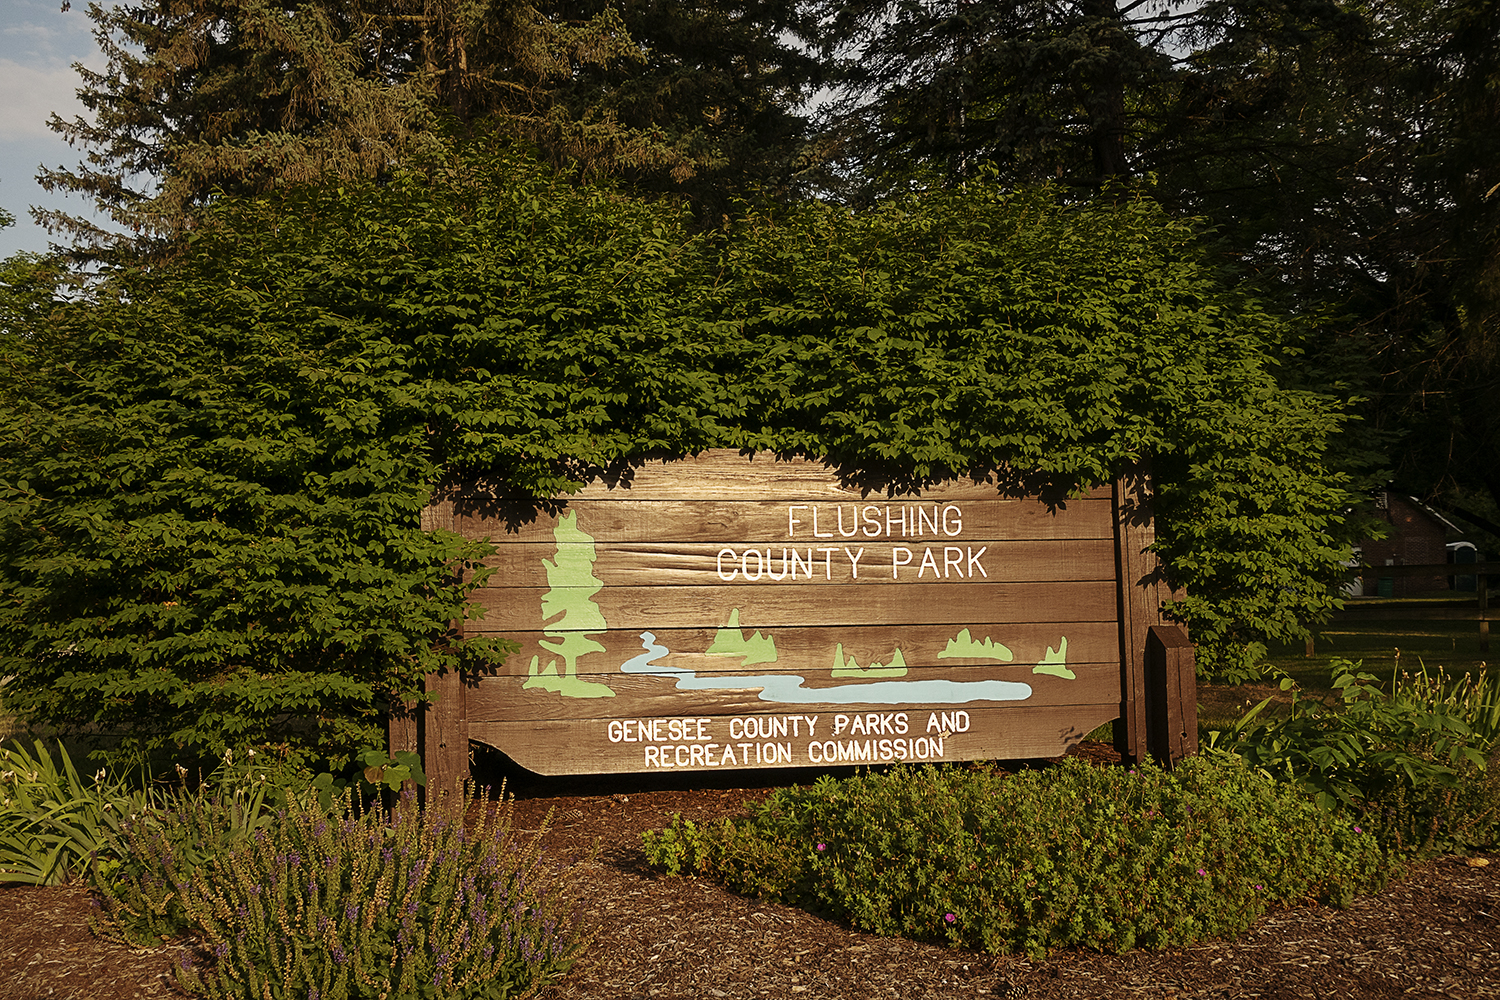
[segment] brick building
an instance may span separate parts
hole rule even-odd
[[[1372,568],[1363,578],[1363,595],[1368,596],[1387,596],[1402,597],[1449,588],[1447,575],[1381,577],[1377,568],[1387,565],[1408,565],[1441,564],[1447,561],[1446,543],[1449,532],[1459,533],[1459,529],[1413,498],[1390,492],[1384,492],[1376,495],[1377,515],[1392,526],[1387,538],[1365,541],[1360,545],[1362,562]]]

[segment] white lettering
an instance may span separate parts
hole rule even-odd
[[[959,577],[963,578],[963,568],[964,550],[956,547],[944,547],[944,560],[943,575],[944,579],[949,578],[950,570],[956,569]]]
[[[852,578],[858,579],[858,561],[863,555],[865,550],[861,547],[856,554],[845,547],[844,552],[849,559],[851,564],[851,568]]]
[[[960,534],[962,530],[962,513],[960,507],[949,505],[942,510],[942,524],[944,533],[953,536]],[[952,528],[949,523],[949,516],[950,512],[954,515]]]
[[[987,579],[987,573],[979,560],[987,550],[987,546],[982,546],[977,553],[973,551],[972,547],[968,547],[968,575],[972,580],[976,567],[981,575]]]
[[[800,519],[795,516],[794,512],[797,510],[803,510],[807,509],[807,505],[792,505],[788,507],[788,537],[794,537],[796,525],[801,523]]]
[[[760,550],[754,549],[748,549],[744,553],[741,559],[741,570],[747,580],[756,581],[764,574],[765,568]],[[751,554],[756,555],[757,563],[757,570],[755,575],[751,576],[748,569],[748,559]]]
[[[738,574],[738,569],[732,567],[727,577],[723,568],[724,559],[726,552],[732,562],[736,557],[735,549],[729,548],[724,548],[719,551],[717,559],[717,572],[720,579],[726,582],[732,581]]]
[[[820,538],[830,538],[834,537],[833,532],[823,533],[818,530],[818,522],[817,517],[819,507],[813,504],[812,508],[813,522],[812,520],[813,536]]]
[[[817,550],[821,552],[825,555],[825,578],[831,581],[831,556],[839,550],[835,547],[821,547]]]
[[[865,507],[862,512],[864,521],[866,526],[863,530],[866,536],[871,537],[878,537],[881,533],[881,526],[878,518],[871,515],[872,510],[878,515],[879,511],[878,507],[871,505]]]
[[[892,548],[892,575],[893,579],[898,579],[899,566],[910,565],[913,557],[913,553],[911,549],[901,546],[897,546]]]
[[[842,514],[842,504],[836,508],[838,517],[838,531],[841,537],[852,537],[858,534],[859,530],[859,511],[857,505],[851,505],[851,513],[852,526],[847,532],[844,530]]]
[[[936,558],[933,554],[931,547],[924,547],[924,552],[919,573],[919,580],[924,574],[929,565],[930,565],[934,572],[935,578],[940,578],[941,574],[937,562]]]

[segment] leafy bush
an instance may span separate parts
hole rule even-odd
[[[479,145],[452,161],[372,182],[221,201],[172,252],[89,278],[75,295],[53,265],[11,263],[0,275],[0,670],[10,707],[37,724],[124,732],[116,760],[170,746],[207,754],[275,741],[330,758],[376,740],[392,703],[421,696],[427,673],[482,674],[512,648],[502,639],[433,640],[473,615],[487,546],[422,525],[422,511],[444,484],[470,475],[543,497],[648,460],[721,447],[827,459],[853,486],[902,489],[1015,468],[1060,491],[1107,483],[1145,454],[1153,455],[1159,544],[1205,664],[1224,663],[1257,637],[1289,638],[1333,606],[1349,494],[1322,454],[1343,420],[1337,400],[1285,386],[1281,364],[1298,350],[1299,323],[1223,282],[1196,229],[1149,200],[1110,196],[1090,204],[1060,205],[1056,189],[1009,190],[981,181],[855,213],[824,204],[781,208],[706,237],[673,207],[574,184],[530,160]]]
[[[256,1000],[410,997],[507,998],[558,977],[570,967],[584,945],[566,871],[543,861],[538,835],[524,844],[511,837],[509,805],[460,797],[422,811],[408,790],[391,810],[359,810],[347,789],[327,812],[313,795],[288,798],[286,805],[240,835],[215,837],[214,829],[240,800],[220,795],[183,795],[169,824],[134,823],[124,829],[130,861],[95,885],[103,900],[102,927],[125,940],[141,941],[190,925],[215,962],[201,969],[187,964],[178,970],[183,986],[207,996]],[[208,846],[195,848],[197,836],[208,837]]]
[[[1332,687],[1342,696],[1334,707],[1304,696],[1289,676],[1280,685],[1293,695],[1288,715],[1266,717],[1267,699],[1252,709],[1226,734],[1211,734],[1211,738],[1266,772],[1300,787],[1325,809],[1339,809],[1353,815],[1395,853],[1421,856],[1491,843],[1500,832],[1500,776],[1485,766],[1500,734],[1495,688],[1489,681],[1450,680],[1440,673],[1398,676],[1387,694],[1357,661],[1332,661]]]
[[[103,768],[88,781],[81,777],[65,749],[59,743],[57,762],[39,739],[32,755],[18,746],[0,746],[0,881],[45,885],[63,884],[83,874],[97,858],[109,859],[118,855],[120,823],[145,813],[153,800],[152,796],[109,777]]]
[[[1241,931],[1271,906],[1315,897],[1338,905],[1388,877],[1389,868],[1372,835],[1308,802],[1297,790],[1269,779],[1230,755],[1211,752],[1168,773],[1149,765],[1128,771],[1068,760],[1058,767],[1008,777],[986,770],[899,767],[838,782],[824,776],[808,788],[780,789],[745,818],[701,825],[680,821],[644,836],[648,861],[667,871],[693,870],[718,877],[734,889],[799,905],[850,921],[858,929],[1003,952],[1022,951],[1035,956],[1069,944],[1120,951],[1133,947],[1168,947]]]

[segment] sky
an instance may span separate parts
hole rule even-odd
[[[81,82],[72,66],[76,61],[101,71],[106,64],[91,35],[91,24],[85,12],[88,0],[75,0],[70,11],[60,11],[61,0],[0,0],[0,206],[16,216],[15,226],[0,231],[0,260],[19,251],[46,252],[50,235],[30,220],[29,206],[61,207],[76,214],[90,214],[88,199],[47,194],[34,180],[40,165],[74,167],[83,157],[83,151],[74,149],[45,126],[54,111],[68,120],[84,111],[75,94]]]

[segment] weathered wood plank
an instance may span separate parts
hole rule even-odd
[[[720,629],[654,629],[649,631],[611,630],[587,635],[601,648],[576,659],[577,670],[588,673],[616,673],[620,666],[648,650],[642,635],[651,634],[653,644],[670,652],[651,657],[652,664],[702,673],[741,672],[748,670],[831,670],[836,655],[867,669],[873,664],[891,664],[898,649],[906,666],[1036,665],[1051,657],[1069,663],[1107,663],[1118,666],[1118,627],[1112,621],[1046,624],[970,624],[961,629],[953,626],[876,624],[853,630],[830,627],[784,627],[771,630],[725,629],[720,643]],[[508,657],[497,675],[526,675],[533,655],[543,663],[558,658],[559,635],[540,632],[481,633],[470,627],[469,635],[497,634],[521,644],[519,652]]]
[[[673,678],[620,674],[578,674],[578,679],[614,693],[611,698],[571,698],[538,688],[526,689],[527,677],[487,677],[467,693],[470,726],[479,721],[516,722],[610,717],[645,718],[670,715],[727,716],[776,711],[807,714],[894,711],[921,704],[944,705],[948,710],[1012,706],[1032,709],[1065,705],[1118,705],[1118,673],[1116,664],[1079,664],[1071,667],[1076,679],[1034,674],[1030,668],[916,668],[899,677],[853,681],[830,678],[827,673],[805,676],[785,671],[768,671],[760,675],[714,675],[708,678],[682,676],[683,688]],[[710,690],[693,686],[705,682],[727,686]]]
[[[1113,579],[1113,541],[1105,538],[1076,541],[1005,541],[965,539],[962,545],[932,544],[932,564],[925,567],[926,549],[919,541],[908,545],[886,542],[834,547],[760,545],[753,549],[716,543],[644,542],[597,543],[591,546],[596,558],[592,572],[606,587],[719,584],[751,586],[772,582],[816,584],[857,581],[880,584],[898,584],[910,577],[966,583],[1001,582],[1048,582]],[[501,587],[547,587],[548,565],[562,548],[585,549],[589,543],[549,542],[506,544],[483,564],[495,570],[492,580]]]
[[[597,542],[702,542],[716,544],[755,542],[815,545],[863,544],[876,540],[906,539],[927,542],[948,540],[1113,538],[1110,500],[1094,498],[1073,500],[1056,509],[1036,500],[968,500],[957,504],[926,500],[886,500],[839,504],[823,503],[802,496],[771,502],[752,490],[753,499],[718,498],[698,501],[643,500],[632,497],[609,501],[569,498],[564,509],[576,514],[579,524]],[[559,513],[548,513],[528,504],[508,503],[502,510],[470,509],[453,516],[454,529],[469,537],[487,538],[495,545],[552,541]],[[956,506],[958,514],[949,512],[944,522],[944,509]]]
[[[651,772],[665,770],[711,770],[776,767],[820,767],[891,762],[1054,757],[1118,714],[1118,703],[1106,705],[1025,709],[1003,708],[954,709],[950,706],[904,708],[898,712],[765,714],[724,718],[674,716],[652,727],[637,719],[599,718],[585,721],[519,722],[472,722],[471,737],[497,747],[526,769],[543,774]],[[809,736],[806,714],[818,716]],[[860,732],[853,729],[854,718],[861,718]],[[842,714],[844,728],[835,731]],[[795,734],[790,723],[797,718]]]
[[[697,456],[668,462],[650,461],[633,470],[628,482],[595,481],[571,496],[582,499],[647,499],[710,500],[738,494],[748,494],[771,498],[818,496],[832,501],[865,499],[864,490],[839,483],[836,470],[818,462],[800,458],[780,460],[765,452],[751,459],[731,449],[711,449]],[[923,490],[922,497],[941,499],[987,499],[1001,494],[999,473],[980,484],[965,480],[946,483]],[[1109,486],[1102,486],[1086,495],[1108,498]],[[1060,491],[1047,491],[1046,499],[1065,500],[1068,496]],[[455,496],[460,510],[465,506],[465,494]]]
[[[588,598],[599,610],[610,629],[646,629],[692,627],[727,619],[726,609],[738,609],[741,628],[756,629],[798,625],[939,624],[966,625],[977,622],[1023,622],[1110,621],[1117,612],[1113,582],[997,584],[915,583],[902,586],[878,586],[866,584],[825,584],[817,587],[788,585],[741,588],[719,584],[715,586],[608,587],[593,591],[572,588],[489,588],[475,592],[472,599],[484,616],[468,627],[475,632],[533,630],[540,624],[552,631],[551,624],[538,621],[544,595],[567,598],[569,590],[578,591],[574,604]]]

